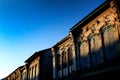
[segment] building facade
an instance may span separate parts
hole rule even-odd
[[[120,79],[118,74],[116,73],[120,71],[120,27],[120,4],[119,0],[107,0],[101,5],[87,16],[70,29],[70,35],[69,35],[71,39],[69,41],[68,36],[66,37],[55,45],[55,46],[52,47],[54,57],[53,58],[53,71],[54,75],[53,77],[57,80],[62,79],[67,80],[65,79],[74,80],[80,79],[85,80],[93,79],[92,80],[111,79],[116,78]],[[71,55],[72,53],[73,64],[74,68],[70,71],[69,64],[71,61],[68,57],[70,52]],[[69,53],[69,47],[70,46],[65,46],[68,44],[72,44],[72,48]],[[71,74],[69,78],[69,72],[70,74],[74,73],[73,74],[72,76]]]
[[[27,80],[27,69],[25,64],[21,69],[21,80]]]
[[[21,80],[21,68],[23,68],[23,66],[18,67],[17,69],[7,76],[5,80]]]
[[[25,61],[26,65],[25,63],[26,67],[26,70],[25,70],[27,73],[26,78],[29,80],[38,80],[40,75],[39,73],[40,71],[40,54],[37,52],[35,53]],[[24,75],[24,70],[23,73]]]
[[[53,70],[52,65],[52,55],[51,48],[47,48],[49,49],[42,50],[38,52],[36,52],[25,61],[25,65],[18,68],[5,78],[5,80],[52,80],[52,74],[53,76],[52,70],[53,72],[52,68]]]
[[[67,36],[55,45],[52,47],[52,49],[53,55],[52,53],[53,57],[53,79],[69,79],[72,74],[76,71],[76,66],[75,62],[76,64],[75,50],[73,42],[73,39],[71,34],[70,34]]]
[[[73,27],[71,28],[71,32],[74,38],[75,48],[76,53],[76,57],[78,57],[76,63],[77,61],[76,67],[77,65],[77,73],[80,79],[82,79],[86,78],[90,79],[90,78],[94,80],[94,79],[98,80],[99,79],[105,79],[105,78],[109,79],[115,77],[115,76],[118,77],[116,73],[117,71],[120,72],[120,65],[118,59],[120,56],[120,9],[120,5],[116,3],[119,3],[119,1],[115,0],[108,0],[105,2],[95,10],[82,20]],[[115,75],[112,75],[113,74]]]
[[[25,61],[26,65],[27,69],[26,67],[27,71],[27,80],[51,80],[52,78],[52,55],[51,48],[47,49],[46,49],[35,53]]]
[[[40,51],[35,53],[25,61],[25,65],[17,69],[12,73],[8,76],[5,78],[8,80],[81,80],[101,80],[114,79],[119,80],[120,66],[120,1],[118,0],[106,0],[105,2],[87,16],[70,29],[69,35],[68,35],[60,41],[50,48]]]

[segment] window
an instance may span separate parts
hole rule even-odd
[[[67,59],[66,52],[64,50],[62,53],[62,66],[63,68],[67,67]]]
[[[29,79],[31,80],[32,78],[32,69],[30,67],[29,74]]]
[[[68,51],[68,74],[72,72],[72,67],[73,63],[72,59],[73,60],[72,47],[69,47],[67,51]]]
[[[34,80],[37,80],[37,63],[35,66],[35,75],[34,73],[35,77]]]
[[[96,66],[94,65],[99,64],[103,62],[104,58],[103,57],[103,53],[102,46],[101,37],[99,37],[99,34],[92,34],[94,35],[90,35],[90,51],[91,55],[90,53],[91,57],[91,61],[93,66]]]
[[[36,80],[35,70],[35,66],[33,66],[33,80]]]
[[[19,78],[19,72],[16,72],[15,75],[15,79],[18,80]]]
[[[37,64],[39,64],[38,62],[35,66],[35,70],[36,80],[38,80],[38,76],[41,77],[38,75],[39,71],[39,65]]]
[[[22,80],[26,80],[26,72],[23,71],[22,74]]]
[[[81,68],[81,69],[85,69],[90,67],[90,60],[89,56],[88,52],[89,54],[89,49],[88,42],[85,41],[81,43],[80,46],[80,62],[81,66],[80,64]]]
[[[29,71],[29,79],[32,80],[33,78],[33,68],[31,67]]]
[[[68,65],[72,65],[73,64],[72,59],[73,58],[72,49],[70,46],[68,49]]]
[[[62,55],[58,54],[57,59],[58,66],[57,69],[60,70],[61,70],[62,60],[61,56]]]
[[[117,23],[117,28],[115,34],[117,43],[116,41],[116,50],[118,55],[120,55],[120,25],[118,24]]]
[[[105,56],[107,60],[110,60],[115,57],[116,53],[115,47],[115,43],[114,40],[115,42],[114,38],[115,40],[114,35],[114,31],[112,26],[105,26],[102,30],[103,34],[103,38],[105,49]]]

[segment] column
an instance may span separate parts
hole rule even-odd
[[[26,79],[29,80],[29,75],[28,77],[29,73],[29,64],[27,64],[29,63],[25,64],[26,70]]]
[[[54,50],[55,49],[51,48],[52,52],[52,59],[53,67],[52,65],[53,69],[53,79],[55,79],[55,66],[56,68],[55,63],[55,59]]]
[[[80,70],[80,43],[78,41],[76,45],[77,49],[77,70]]]

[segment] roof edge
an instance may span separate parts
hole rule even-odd
[[[81,20],[71,28],[70,27],[70,31],[72,31],[78,27],[78,26],[83,24],[84,22],[85,21],[89,19],[94,16],[97,12],[101,10],[108,5],[110,1],[108,0],[104,2],[94,10],[87,15],[86,17]]]
[[[69,35],[66,36],[58,42],[53,46],[51,47],[54,47],[60,44],[66,40],[69,39]]]
[[[46,49],[41,50],[37,52],[36,52],[26,60],[23,62],[27,63],[28,62],[32,60],[30,59],[34,59],[34,56],[38,56],[37,57],[41,54],[38,53],[43,52],[50,49],[52,48],[48,48]]]

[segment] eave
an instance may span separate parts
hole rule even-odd
[[[49,47],[48,49],[46,49],[36,52],[25,61],[25,63],[29,63],[30,62],[41,55],[42,53],[43,55],[43,52],[50,49]]]
[[[110,4],[109,6],[110,1],[106,0],[108,1],[106,1],[94,10],[84,18],[75,25],[70,29],[71,32],[75,30],[79,27],[82,27],[86,24],[92,20],[104,11],[109,8]]]

